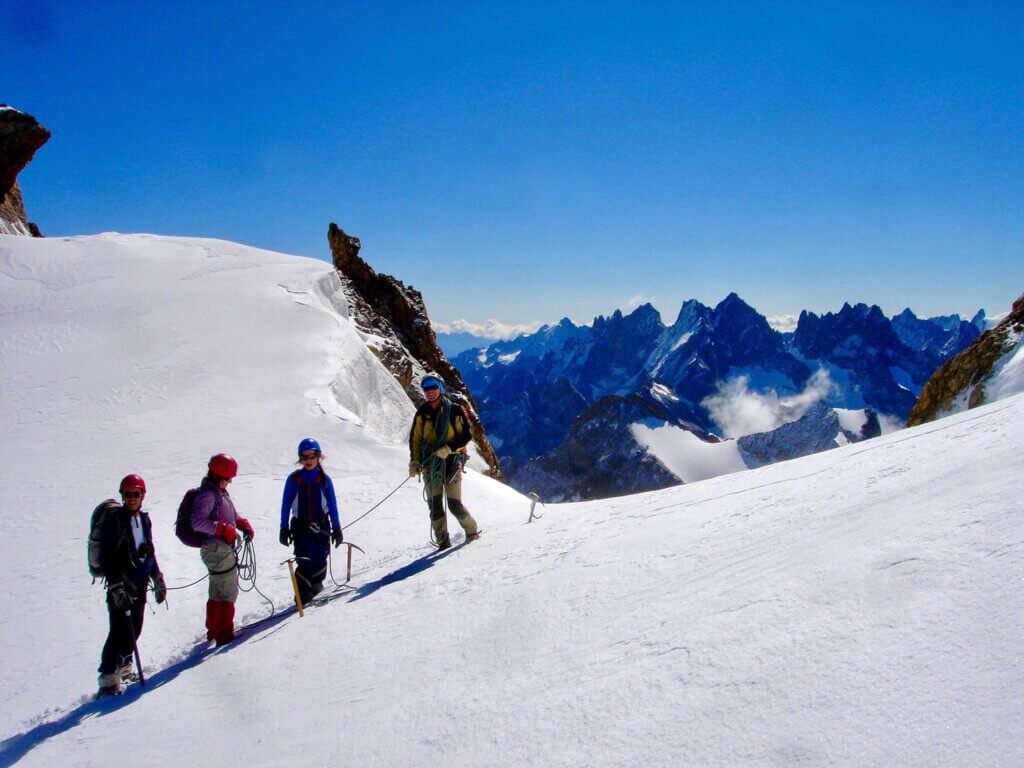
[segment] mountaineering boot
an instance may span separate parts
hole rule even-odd
[[[466,543],[477,540],[480,536],[480,531],[479,529],[472,533],[467,533],[465,539]]]
[[[100,674],[98,683],[99,687],[95,698],[99,698],[121,694],[123,691],[117,672],[109,674]]]
[[[441,551],[449,549],[451,546],[450,538],[447,536],[437,542],[437,551]]]
[[[123,661],[118,667],[115,673],[120,683],[132,682],[136,681],[138,677],[134,670],[132,661],[129,658],[127,661]]]

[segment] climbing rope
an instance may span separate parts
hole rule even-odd
[[[346,525],[342,527],[343,531],[347,529],[370,514],[393,495],[409,481],[410,477],[406,477],[402,482],[382,499],[364,513]]]
[[[235,547],[236,565],[240,591],[247,592],[254,591],[270,604],[272,617],[276,610],[272,600],[260,591],[256,583],[257,568],[255,548],[250,537],[245,536],[241,547]],[[248,588],[242,585],[248,583]]]

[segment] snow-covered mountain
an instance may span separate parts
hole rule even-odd
[[[923,352],[934,352],[942,361],[949,358],[971,345],[984,329],[984,312],[979,312],[972,321],[962,320],[958,315],[942,316],[925,319],[920,319],[908,308],[891,319],[892,327],[903,344],[910,348]]]
[[[464,498],[484,527],[482,540],[438,558],[424,558],[429,527],[420,487],[405,480],[404,434],[413,405],[349,320],[333,269],[319,262],[212,240],[108,235],[46,240],[0,236],[0,376],[3,382],[0,512],[3,519],[0,664],[7,695],[0,716],[0,765],[46,766],[241,764],[520,766],[1018,765],[1024,761],[1020,721],[1024,685],[1019,484],[1024,470],[1024,397],[1018,395],[927,425],[796,460],[661,491],[592,503],[549,505],[528,525],[529,501],[473,470],[467,477]],[[171,523],[181,494],[199,480],[211,452],[230,451],[241,464],[231,495],[256,527],[257,585],[280,609],[290,590],[276,531],[281,489],[301,436],[320,438],[347,523],[397,488],[395,495],[345,533],[367,551],[355,559],[354,592],[306,614],[271,620],[217,653],[201,653],[203,586],[171,591],[167,605],[148,612],[140,647],[150,684],[113,700],[90,701],[106,620],[101,588],[88,582],[85,545],[89,512],[129,470],[146,476],[159,558],[171,587],[203,576],[197,555],[174,540]],[[239,616],[248,621],[270,612],[260,596],[250,591],[240,597]]]
[[[736,439],[721,440],[690,424],[674,419],[656,399],[634,394],[627,398],[607,396],[576,418],[564,443],[543,455],[527,460],[507,460],[506,477],[513,486],[549,501],[576,501],[611,497],[670,487],[792,459],[879,436],[882,431],[876,414],[869,410],[834,409],[816,402],[798,419],[765,432],[744,435]]]
[[[526,491],[526,477],[541,485],[536,469],[545,466],[544,476],[565,476],[567,445],[577,419],[604,397],[639,397],[667,409],[670,420],[682,422],[697,430],[732,437],[769,430],[798,419],[814,401],[839,410],[871,410],[894,423],[903,423],[927,377],[946,359],[967,346],[977,335],[977,327],[954,316],[918,320],[908,309],[892,322],[876,307],[846,305],[837,313],[817,314],[802,312],[795,333],[783,335],[772,329],[764,317],[732,293],[713,309],[693,300],[685,302],[672,326],[664,326],[655,308],[646,304],[626,316],[619,312],[596,319],[592,327],[576,325],[567,320],[533,334],[458,355],[454,361],[478,400],[481,418],[502,459],[511,459],[510,482]],[[759,397],[799,401],[800,406],[779,414],[773,424],[734,418],[746,399]],[[583,495],[594,484],[584,481],[576,490]],[[561,480],[547,484],[553,489],[565,485]],[[625,445],[623,455],[634,448]]]

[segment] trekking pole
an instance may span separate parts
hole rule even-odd
[[[145,687],[145,679],[139,651],[137,643],[136,633],[131,613],[131,609],[129,607],[125,612],[132,634],[132,639],[133,651],[139,678],[139,685]]]
[[[295,558],[289,558],[281,564],[287,563],[293,588],[296,604],[300,618],[304,616],[303,605],[300,596],[294,569]]]

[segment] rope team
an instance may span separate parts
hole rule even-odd
[[[279,544],[293,547],[295,597],[299,608],[322,591],[329,571],[330,549],[345,543],[343,531],[375,510],[412,478],[422,475],[433,540],[439,552],[451,546],[446,513],[450,511],[470,542],[480,536],[479,525],[462,502],[461,485],[471,433],[466,407],[451,400],[440,377],[428,374],[421,382],[425,400],[414,416],[409,439],[410,461],[408,477],[379,502],[347,525],[342,527],[333,481],[323,468],[324,455],[317,439],[305,437],[297,447],[298,467],[287,476],[281,502]],[[156,556],[150,516],[142,507],[147,492],[145,480],[139,474],[128,474],[119,483],[120,503],[109,498],[93,510],[88,546],[90,573],[105,582],[109,630],[100,656],[98,697],[119,694],[130,681],[145,682],[138,647],[150,583],[157,604],[165,603],[168,590]],[[256,587],[255,530],[248,520],[239,514],[227,489],[238,473],[238,461],[223,452],[211,457],[201,484],[185,493],[177,512],[175,531],[180,542],[197,550],[207,573],[196,581],[170,589],[183,589],[208,580],[205,626],[207,640],[219,648],[237,638],[234,617],[238,592],[255,590],[273,605]]]

